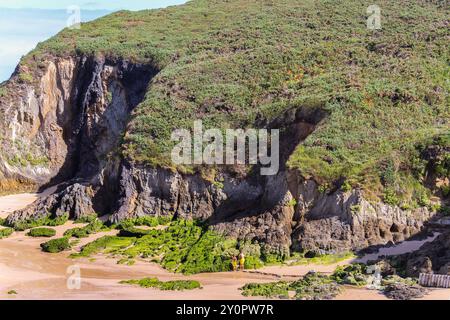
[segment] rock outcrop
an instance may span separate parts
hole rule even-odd
[[[285,164],[294,147],[308,136],[326,115],[321,111],[298,108],[292,109],[270,123],[259,124],[271,128],[282,128],[280,172],[274,176],[261,176],[248,173],[237,175],[225,170],[217,172],[221,182],[207,180],[199,173],[190,175],[162,168],[152,168],[132,163],[115,152],[125,131],[130,112],[140,103],[152,78],[158,71],[151,66],[97,57],[69,57],[50,59],[37,78],[40,82],[25,84],[20,82],[16,74],[7,85],[17,88],[16,95],[0,101],[2,122],[1,133],[5,140],[0,158],[0,180],[21,179],[40,187],[60,184],[55,193],[8,217],[7,222],[11,225],[20,220],[39,218],[45,215],[60,216],[66,214],[75,219],[90,215],[108,215],[111,222],[144,215],[167,215],[204,221],[215,230],[228,236],[262,243],[270,250],[283,255],[290,250],[331,252],[362,249],[374,245],[401,241],[419,232],[431,214],[426,208],[408,211],[382,204],[372,204],[365,200],[359,191],[320,193],[317,184],[286,168]],[[35,158],[43,158],[41,162],[26,157],[29,152]],[[19,164],[15,165],[14,157],[26,159]]]
[[[426,207],[408,211],[381,203],[372,204],[366,200],[358,190],[346,193],[338,191],[330,194],[319,192],[317,184],[311,180],[305,180],[297,175],[291,175],[289,181],[295,191],[293,196],[297,199],[296,218],[298,223],[294,229],[292,237],[294,249],[303,250],[341,251],[365,248],[379,244],[386,244],[390,242],[401,242],[418,233],[426,222],[432,217],[432,214]]]
[[[393,266],[401,270],[403,270],[406,275],[412,277],[418,277],[420,273],[433,273],[450,275],[450,231],[446,230],[431,242],[426,243],[418,250],[414,252],[405,254],[391,258],[390,261]]]

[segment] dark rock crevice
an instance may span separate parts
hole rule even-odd
[[[59,172],[45,187],[75,178],[89,179],[96,175],[104,164],[104,160],[109,153],[119,146],[119,142],[128,122],[130,113],[143,99],[150,81],[158,71],[154,67],[147,65],[134,65],[124,61],[105,60],[104,58],[84,57],[77,62],[78,72],[75,76],[70,105],[62,116],[63,120],[61,124],[64,139],[68,147],[65,163]]]
[[[39,200],[29,207],[8,217],[8,223],[13,224],[16,220],[34,218],[49,213],[55,217],[67,213],[74,219],[93,214],[102,215],[112,213],[118,207],[118,195],[120,190],[119,177],[121,159],[117,152],[132,110],[143,100],[151,79],[159,72],[152,65],[133,64],[126,61],[92,57],[81,57],[76,59],[71,87],[62,84],[62,71],[58,70],[54,76],[58,89],[46,88],[50,93],[69,91],[70,95],[64,103],[58,102],[57,118],[52,125],[52,129],[48,129],[45,119],[41,119],[42,126],[40,130],[47,134],[45,140],[49,141],[48,152],[60,152],[59,157],[64,157],[64,161],[51,180],[41,186],[41,191],[53,185],[59,185],[57,192],[44,199]],[[51,144],[59,134],[64,143],[65,149],[58,147],[57,143]]]

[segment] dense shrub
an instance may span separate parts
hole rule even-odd
[[[27,234],[28,236],[35,237],[52,237],[56,235],[56,231],[54,229],[48,228],[34,228],[36,229],[31,229]]]
[[[44,252],[55,253],[61,252],[65,250],[70,249],[70,245],[69,240],[66,236],[62,238],[54,239],[47,242],[43,243],[40,245],[42,249]]]

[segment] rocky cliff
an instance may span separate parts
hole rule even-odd
[[[419,45],[397,44],[387,47],[396,33],[369,33],[361,28],[358,2],[346,4],[336,12],[325,3],[299,4],[295,1],[282,1],[270,4],[235,0],[230,1],[193,1],[184,6],[158,11],[135,13],[121,12],[84,26],[80,32],[67,30],[40,46],[23,60],[10,80],[2,85],[0,99],[0,193],[59,185],[55,193],[8,217],[7,223],[13,225],[16,221],[68,214],[73,219],[91,215],[106,216],[113,222],[144,215],[164,215],[203,221],[216,231],[229,236],[263,243],[269,249],[282,254],[291,250],[330,252],[361,249],[376,245],[402,241],[416,234],[435,213],[425,203],[399,209],[400,201],[382,201],[382,196],[370,197],[362,190],[368,186],[416,198],[428,190],[412,174],[410,155],[415,153],[416,129],[428,137],[448,129],[448,109],[445,105],[442,81],[429,75],[431,68],[439,69],[444,37],[435,26],[446,25],[434,4],[420,4],[436,14],[433,19],[417,27],[422,31],[403,42],[422,43],[428,35],[430,41],[425,54]],[[240,125],[281,129],[281,160],[279,174],[262,177],[249,167],[214,167],[212,176],[200,168],[181,170],[167,163],[167,142],[170,130],[199,119],[225,127]],[[425,76],[413,93],[402,82],[416,72]],[[324,19],[336,35],[335,39],[324,35],[319,26]],[[388,21],[398,28],[413,23],[395,15]],[[350,43],[343,47],[337,46],[351,33],[361,39],[360,44]],[[421,69],[430,50],[438,57],[434,65]],[[309,47],[292,40],[298,27],[305,31],[303,40]],[[375,83],[365,83],[358,74],[367,72]],[[284,46],[271,41],[281,34]],[[172,28],[176,21],[183,24],[182,30]],[[339,24],[337,16],[349,22],[348,26]],[[386,87],[375,81],[386,76]],[[233,5],[242,6],[238,15]],[[449,182],[439,176],[445,187]]]

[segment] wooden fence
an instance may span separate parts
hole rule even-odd
[[[450,288],[450,275],[431,274],[427,273],[421,273],[419,277],[419,284],[425,287]]]

